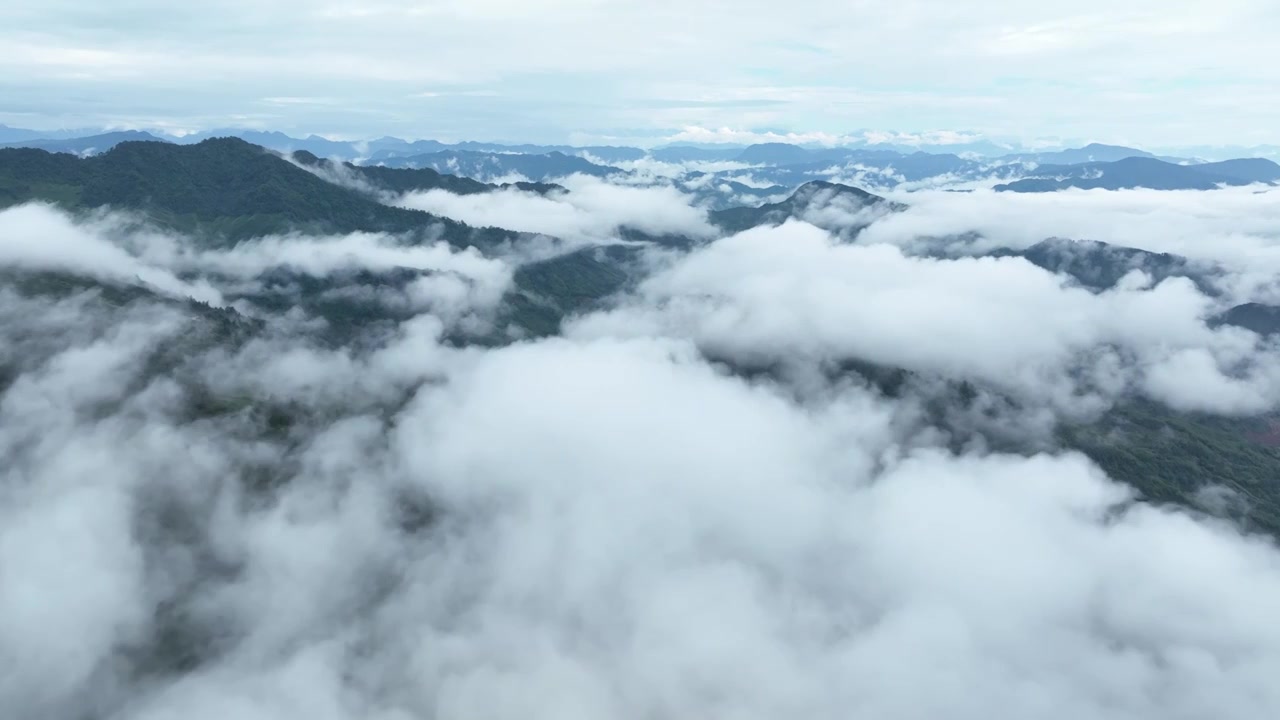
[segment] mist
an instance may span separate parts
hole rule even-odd
[[[408,193],[395,202],[400,206],[429,212],[477,226],[491,225],[553,236],[580,244],[593,244],[617,235],[622,228],[630,228],[654,235],[678,234],[701,239],[713,237],[716,231],[708,224],[706,210],[698,209],[687,196],[670,185],[626,186],[583,175],[574,175],[557,181],[568,191],[545,196],[512,188],[481,194],[457,195],[441,190]]]
[[[834,213],[722,237],[676,188],[622,187],[582,177],[563,196],[410,194],[401,203],[467,222],[558,236],[571,248],[615,243],[620,227],[689,235],[692,249],[641,251],[642,279],[567,320],[560,334],[487,344],[456,339],[493,329],[523,262],[520,251],[493,255],[377,234],[266,237],[218,250],[127,216],[73,217],[43,205],[0,211],[0,266],[21,278],[0,289],[0,703],[16,717],[193,718],[742,718],[1261,718],[1280,710],[1279,552],[1272,537],[1203,512],[1146,501],[1083,455],[1052,444],[1059,424],[1091,419],[1130,397],[1215,416],[1257,415],[1280,408],[1280,365],[1273,340],[1209,321],[1229,303],[1264,299],[1280,225],[1271,195],[1236,190],[1205,193],[901,193],[904,210],[867,217],[868,228],[842,236]],[[1138,268],[1114,288],[1093,291],[1018,257],[972,257],[975,246],[1026,248],[1055,235],[1183,254],[1232,277],[1227,297],[1208,296],[1188,278],[1154,279]],[[934,407],[951,381],[1012,400],[985,420],[1042,440],[1026,453],[958,443]],[[303,303],[276,306],[281,271],[335,283],[327,294],[364,294],[391,319],[336,335]],[[897,394],[837,367],[852,361],[906,370],[916,379]],[[978,232],[962,242],[969,255],[938,255],[936,239]],[[402,269],[415,272],[403,286],[363,280]]]

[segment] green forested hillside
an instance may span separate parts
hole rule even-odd
[[[311,233],[386,232],[404,236],[408,241],[444,239],[455,246],[494,250],[517,244],[525,235],[500,228],[477,228],[423,212],[389,206],[360,191],[330,182],[270,151],[235,138],[217,138],[186,146],[145,142],[125,142],[105,154],[85,159],[33,149],[0,149],[0,207],[36,200],[54,203],[72,211],[103,208],[139,212],[158,225],[191,235],[208,246],[221,246],[264,235],[297,232]],[[562,317],[618,290],[626,278],[626,272],[594,252],[579,252],[538,262],[518,272],[506,319],[531,335],[556,333]],[[437,188],[463,194],[490,191],[498,187],[431,171],[345,166],[368,181],[390,191]],[[368,308],[344,307],[328,302],[312,308],[343,327],[379,320]],[[537,193],[563,189],[553,185],[519,184],[519,188]],[[300,153],[294,159],[309,164],[326,163],[313,155]]]
[[[270,152],[237,138],[218,138],[187,146],[148,142],[124,142],[105,154],[83,159],[31,149],[0,149],[0,204],[9,205],[40,199],[72,209],[111,208],[142,212],[162,226],[197,235],[209,242],[228,243],[263,235],[296,231],[334,233],[365,231],[400,233],[441,232],[444,239],[457,246],[486,246],[514,238],[516,233],[494,229],[473,229],[465,224],[417,211],[386,206],[355,191],[330,183]]]
[[[1280,538],[1280,422],[1276,417],[1232,418],[1195,413],[1178,413],[1156,402],[1132,400],[1122,403],[1096,422],[1064,428],[1060,436],[1065,447],[1082,451],[1100,465],[1110,476],[1137,488],[1148,501],[1183,505],[1229,516],[1253,528]]]

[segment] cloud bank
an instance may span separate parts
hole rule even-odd
[[[549,235],[577,243],[602,242],[615,236],[625,227],[658,236],[672,234],[704,239],[712,237],[716,231],[708,224],[706,212],[692,205],[690,199],[670,185],[626,186],[583,175],[574,175],[557,181],[569,192],[541,195],[513,188],[472,195],[457,195],[441,190],[407,193],[396,203],[404,207],[430,212],[477,226],[495,226]]]
[[[949,446],[924,393],[894,396],[844,375],[802,371],[853,358],[991,386],[1056,415],[1137,391],[1183,407],[1229,413],[1277,407],[1271,350],[1257,335],[1204,324],[1216,305],[1188,280],[1128,277],[1115,288],[1094,293],[1017,258],[937,258],[910,253],[911,234],[1004,233],[1026,247],[1051,220],[1016,231],[1032,210],[974,194],[980,212],[960,217],[948,198],[931,196],[843,242],[807,222],[755,229],[654,261],[654,275],[608,308],[579,316],[562,335],[487,347],[444,339],[455,317],[490,312],[513,270],[509,261],[367,235],[273,238],[220,251],[111,218],[83,222],[34,206],[0,213],[0,261],[6,274],[0,314],[0,704],[19,717],[218,718],[528,718],[821,717],[1260,718],[1280,710],[1280,634],[1270,616],[1280,600],[1280,554],[1273,540],[1191,512],[1142,502],[1081,454],[1057,451],[1016,454]],[[176,302],[206,285],[226,302],[279,268],[340,283],[344,272],[412,268],[476,287],[336,344],[319,333],[300,307],[246,306],[262,324],[230,332],[223,317]],[[587,186],[584,196],[546,199],[502,194],[459,208],[493,224],[523,216],[591,238],[651,211],[670,229],[698,221],[660,196]],[[1251,215],[1230,230],[1227,211],[1201,209],[1202,222],[1249,245],[1270,232]],[[120,303],[110,288],[138,283],[144,269],[170,282]],[[68,291],[23,280],[54,271],[98,280]],[[1153,201],[1141,193],[1097,196],[1138,219]],[[749,373],[755,362],[799,367],[797,372]],[[1135,222],[1135,242],[1157,237]],[[1184,222],[1168,202],[1168,225]]]

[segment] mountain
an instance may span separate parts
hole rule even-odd
[[[294,138],[284,133],[238,129],[218,129],[184,136],[175,140],[182,144],[196,144],[210,139],[231,137],[240,139],[255,145],[286,154],[298,151],[307,151],[321,157],[340,157],[346,159],[352,159],[366,155],[361,150],[362,143],[330,140],[316,135],[311,135],[305,138]]]
[[[434,140],[425,140],[409,141],[391,137],[384,137],[368,142],[368,156],[366,162],[374,163],[391,158],[425,154],[447,150],[449,146]]]
[[[723,210],[746,206],[756,206],[791,194],[792,188],[787,186],[775,185],[760,187],[748,185],[732,179],[733,173],[717,173],[689,172],[679,178],[678,186],[680,190],[693,196],[695,205],[712,210]]]
[[[621,162],[642,159],[646,154],[643,149],[621,146],[589,146],[509,144],[468,141],[455,144],[448,144],[433,140],[419,140],[413,141],[387,136],[371,140],[333,140],[314,134],[301,138],[291,136],[282,132],[224,128],[174,138],[175,143],[192,144],[216,137],[236,137],[257,145],[286,154],[303,151],[312,153],[320,157],[377,163],[397,158],[451,151],[482,153],[544,155],[554,153],[577,156],[590,156],[606,162]]]
[[[445,147],[445,149],[473,152],[509,154],[541,155],[558,154],[582,157],[590,156],[604,162],[624,162],[640,160],[647,155],[643,149],[621,146],[586,146],[556,145],[514,144],[487,143],[468,141]]]
[[[364,192],[329,181],[278,154],[236,138],[214,138],[190,145],[127,141],[100,155],[85,158],[33,149],[0,149],[0,208],[31,201],[51,202],[72,211],[105,208],[140,213],[159,226],[189,235],[205,246],[225,246],[256,237],[294,232],[317,234],[383,232],[399,235],[406,242],[433,242],[442,239],[457,247],[475,247],[483,252],[515,245],[529,236],[500,228],[478,228],[424,212],[385,205]],[[532,335],[554,333],[565,314],[584,308],[619,289],[630,275],[616,260],[581,251],[543,260],[519,271],[504,320]],[[315,284],[282,275],[293,300],[339,329],[387,319],[366,307],[330,300],[338,282],[361,287],[402,285],[417,277],[412,271],[393,271],[372,276],[356,276]],[[468,192],[486,192],[501,188],[432,173],[341,165],[388,189],[433,186]],[[321,163],[314,155],[302,155],[304,161]],[[247,298],[264,304],[272,299],[265,297]],[[546,192],[550,186],[529,186]]]
[[[735,233],[756,227],[781,224],[791,219],[804,220],[829,230],[855,232],[868,224],[872,218],[863,216],[864,211],[889,212],[903,207],[884,198],[854,187],[822,181],[813,181],[803,185],[785,200],[756,207],[740,207],[710,212],[710,222],[727,233]]]
[[[1247,329],[1267,338],[1280,332],[1280,306],[1251,303],[1247,303],[1232,308],[1214,319],[1214,325],[1229,325]]]
[[[289,155],[295,162],[319,172],[326,179],[342,184],[348,179],[357,180],[378,191],[400,194],[413,191],[444,190],[457,195],[471,195],[507,189],[514,189],[543,195],[564,190],[562,186],[546,183],[521,182],[498,184],[483,183],[469,178],[443,174],[429,168],[417,169],[393,168],[382,166],[364,166],[320,158],[307,151],[299,151]]]
[[[1218,294],[1211,271],[1194,265],[1182,256],[1165,253],[1157,253],[1095,241],[1050,238],[1020,250],[1000,249],[988,254],[993,257],[1021,257],[1050,272],[1069,276],[1083,287],[1098,292],[1115,288],[1122,278],[1136,270],[1148,273],[1154,285],[1172,277],[1184,277],[1192,280],[1203,293],[1213,296]]]
[[[1145,157],[1132,157],[1113,162],[1102,162],[1071,165],[1041,166],[1032,171],[1034,176],[994,187],[998,191],[1027,192],[1051,192],[1067,188],[1116,190],[1120,189],[1143,188],[1162,190],[1212,190],[1221,185],[1247,185],[1254,181],[1215,172],[1214,166],[1221,164],[1197,165],[1180,165]],[[1253,163],[1243,165],[1227,164],[1227,172],[1259,172]]]
[[[200,236],[213,243],[233,243],[243,239],[298,230],[319,233],[340,233],[363,231],[421,234],[438,229],[448,241],[459,246],[486,245],[508,240],[516,234],[496,229],[478,229],[422,212],[386,206],[355,191],[328,182],[275,154],[236,138],[220,138],[185,146],[153,142],[125,142],[103,154],[84,159],[32,149],[0,149],[0,207],[33,200],[52,201],[73,210],[105,207],[142,212],[163,226]]]
[[[815,151],[795,145],[783,143],[763,143],[752,145],[741,151],[734,159],[740,162],[755,164],[778,165],[790,165],[814,162],[817,155]]]
[[[49,130],[36,130],[21,128],[15,128],[0,124],[0,143],[9,143],[34,140],[68,139],[89,136],[103,133],[102,129],[71,129]]]
[[[1049,152],[1009,155],[1002,158],[1009,161],[1033,162],[1048,165],[1072,165],[1089,163],[1112,162],[1134,157],[1147,158],[1154,158],[1155,154],[1130,147],[1093,143],[1082,147]]]
[[[301,151],[289,159],[239,139],[222,138],[186,145],[125,141],[107,153],[85,158],[33,149],[0,149],[0,206],[37,199],[76,209],[111,207],[145,214],[170,227],[194,233],[196,242],[231,242],[269,232],[299,230],[319,232],[386,231],[402,234],[406,243],[432,239],[423,228],[439,227],[450,242],[487,252],[525,237],[505,230],[479,230],[419,212],[387,207],[359,190],[324,179],[324,172],[344,172],[386,191],[439,188],[462,193],[492,192],[498,187],[425,169],[398,169],[335,163]],[[1250,499],[1248,522],[1271,533],[1280,533],[1280,450],[1253,439],[1273,430],[1267,418],[1220,418],[1173,411],[1166,407],[1129,398],[1098,419],[1061,428],[1060,446],[1085,452],[1113,478],[1133,485],[1146,499],[1193,507],[1206,482],[1229,488]],[[413,311],[372,301],[380,291],[404,289],[428,272],[409,268],[339,271],[319,277],[276,266],[225,297],[246,302],[271,317],[301,310],[324,321],[322,340],[344,346],[355,334],[380,331]],[[520,332],[456,340],[460,342],[508,342],[514,337],[555,334],[566,315],[587,310],[642,277],[635,246],[592,247],[517,267],[500,319]],[[166,297],[139,284],[118,284],[60,273],[0,272],[0,285],[20,287],[23,294],[92,295],[92,302],[120,308],[140,300],[169,304],[197,321],[172,345],[162,343],[146,361],[150,372],[195,356],[194,347],[234,347],[253,338],[263,325],[234,311]],[[849,185],[813,180],[779,202],[712,213],[712,220],[728,232],[797,218],[846,232],[872,216],[901,207],[881,197]],[[1094,243],[1052,239],[1013,253],[1098,291],[1112,286],[1136,267],[1160,278],[1183,276],[1197,280],[1203,272],[1180,257]],[[243,412],[262,421],[253,431],[278,432],[291,422],[288,409],[274,406],[270,398],[203,396],[190,412],[195,418],[214,412]],[[1280,309],[1251,304],[1230,309],[1221,321],[1267,333],[1276,332]],[[885,394],[908,373],[894,368],[881,368]],[[15,375],[0,366],[0,388]]]
[[[1240,158],[1229,160],[1199,164],[1190,167],[1198,171],[1216,176],[1230,178],[1247,184],[1258,183],[1275,183],[1280,182],[1280,164],[1267,159],[1259,158]]]
[[[616,167],[596,165],[583,158],[556,152],[539,155],[448,150],[441,152],[386,160],[383,165],[394,168],[429,169],[442,173],[459,175],[483,181],[495,178],[518,175],[536,182],[545,182],[575,174],[603,177],[624,172]]]
[[[711,148],[682,145],[675,145],[656,148],[650,151],[649,155],[655,159],[664,162],[680,163],[685,162],[703,162],[724,161],[737,159],[741,155],[743,148],[737,147],[723,148],[725,147]]]
[[[1096,420],[1063,427],[1058,434],[1061,446],[1084,453],[1112,478],[1136,489],[1144,500],[1156,504],[1169,504],[1204,512],[1204,491],[1220,487],[1249,501],[1230,515],[1241,526],[1280,537],[1280,452],[1277,441],[1280,422],[1269,416],[1239,418],[1176,412],[1159,403],[1130,397]]]
[[[78,155],[90,155],[105,152],[124,142],[138,141],[157,142],[169,142],[164,139],[146,132],[129,130],[75,138],[57,139],[45,138],[19,141],[0,144],[0,148],[31,148],[60,153],[68,153]]]

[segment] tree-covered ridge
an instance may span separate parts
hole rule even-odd
[[[472,195],[507,189],[512,189],[544,195],[550,193],[565,190],[562,186],[550,183],[521,182],[497,184],[484,183],[467,177],[445,174],[429,168],[396,168],[379,165],[362,165],[322,158],[306,151],[298,151],[291,154],[292,159],[302,165],[337,175],[346,174],[361,180],[378,190],[394,193],[403,193],[417,191],[441,190],[459,195]]]
[[[0,205],[7,206],[35,200],[55,203],[71,210],[107,208],[140,212],[164,227],[196,235],[209,242],[231,243],[254,237],[291,232],[338,233],[365,231],[438,236],[455,245],[484,247],[514,239],[518,234],[493,228],[478,229],[424,212],[387,206],[358,192],[328,182],[275,154],[236,138],[218,138],[187,146],[149,142],[125,142],[100,155],[83,159],[31,149],[0,149]]]
[[[1085,453],[1112,477],[1133,487],[1148,501],[1179,505],[1230,518],[1280,539],[1280,421],[1274,416],[1235,418],[1196,413],[1178,413],[1159,403],[1136,399],[1123,402],[1096,422],[1065,427],[1059,436],[1064,447]]]
[[[811,181],[799,187],[787,199],[774,203],[768,203],[755,207],[738,207],[710,212],[710,221],[725,232],[734,233],[765,225],[779,225],[790,219],[808,219],[805,214],[832,206],[849,212],[876,207],[891,210],[901,208],[897,203],[891,203],[882,197],[852,186],[822,181]]]
[[[994,187],[998,191],[1027,192],[1051,192],[1070,188],[1114,190],[1140,188],[1163,190],[1211,190],[1221,186],[1239,186],[1280,181],[1280,166],[1268,160],[1255,158],[1191,165],[1184,165],[1168,162],[1152,157],[1129,157],[1111,162],[1093,162],[1069,165],[1042,165],[1029,172],[1025,178]]]

